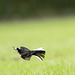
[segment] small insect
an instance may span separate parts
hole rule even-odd
[[[41,60],[43,60],[44,56],[45,58],[45,53],[44,49],[40,48],[33,50],[29,50],[29,49],[25,47],[21,47],[19,48],[13,47],[14,49],[15,50],[19,53],[24,60],[30,60],[32,55],[33,55],[40,59]]]

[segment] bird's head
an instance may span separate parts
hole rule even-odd
[[[18,49],[20,49],[12,46],[14,50],[16,50],[18,53]]]

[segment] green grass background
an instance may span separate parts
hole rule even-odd
[[[75,75],[75,17],[61,17],[57,18],[52,18],[32,20],[20,21],[0,22],[0,75]],[[40,60],[33,56],[32,57],[30,61],[28,61],[21,59],[19,54],[15,51],[13,50],[12,46],[17,47],[24,46],[32,50],[37,48],[42,47],[45,49],[46,53],[44,61],[40,61]]]

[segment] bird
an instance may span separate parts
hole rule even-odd
[[[15,51],[16,50],[21,56],[21,58],[23,58],[25,60],[30,60],[32,56],[33,55],[40,59],[42,62],[44,57],[45,59],[45,53],[46,53],[44,49],[40,48],[32,50],[29,49],[25,47],[21,46],[20,48],[16,47],[13,47]]]

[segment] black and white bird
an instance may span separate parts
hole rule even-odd
[[[21,56],[24,60],[30,60],[32,55],[33,55],[40,59],[40,60],[44,60],[42,59],[45,57],[45,53],[44,49],[40,48],[33,50],[29,50],[28,48],[24,47],[22,47],[18,48],[14,47],[14,51],[15,49]]]

